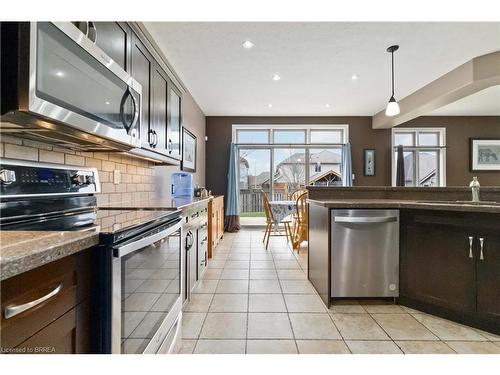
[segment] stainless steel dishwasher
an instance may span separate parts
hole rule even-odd
[[[397,297],[399,293],[399,210],[354,209],[352,210],[332,210],[331,227],[331,297]]]

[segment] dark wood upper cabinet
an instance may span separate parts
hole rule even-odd
[[[167,148],[167,128],[168,106],[168,89],[169,85],[167,75],[157,63],[154,68],[153,81],[153,122],[154,140],[153,147],[155,151],[163,154],[168,155]]]
[[[155,63],[152,56],[138,37],[134,34],[132,39],[131,60],[131,75],[140,83],[142,87],[141,110],[140,129],[141,145],[143,148],[150,149],[154,142],[152,130],[151,118],[152,88],[151,90],[152,82],[153,67]]]
[[[181,136],[182,122],[182,111],[181,92],[174,86],[170,84],[169,95],[168,125],[167,128],[167,144],[168,156],[180,160],[181,158],[181,144],[182,140]]]
[[[102,50],[125,70],[125,71],[130,72],[130,50],[132,43],[132,33],[130,28],[125,22],[93,22],[95,26],[95,32],[96,38],[95,42]]]
[[[500,285],[500,232],[479,232],[476,238],[477,274],[477,309],[478,313],[498,322],[500,322],[500,288],[497,287]],[[481,256],[481,239],[483,239],[483,247]]]
[[[402,256],[402,292],[420,301],[445,308],[471,312],[475,310],[475,259],[469,257],[469,235],[462,226],[451,223],[440,223],[440,218],[423,214],[414,216],[407,222],[405,243],[406,247]]]

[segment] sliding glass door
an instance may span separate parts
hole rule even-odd
[[[295,190],[302,189],[307,185],[341,185],[342,155],[342,145],[348,141],[348,125],[342,125],[281,125],[268,126],[264,125],[233,125],[233,142],[238,145],[239,155],[239,162],[238,177],[240,200],[240,221],[242,225],[265,225],[265,216],[263,204],[260,194],[263,190],[270,201],[277,200],[288,200],[290,196]]]

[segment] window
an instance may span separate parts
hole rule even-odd
[[[317,130],[311,129],[310,134],[310,143],[323,144],[336,144],[343,143],[343,130]]]
[[[238,143],[245,144],[265,144],[269,143],[269,130],[238,130],[237,135]]]
[[[245,225],[264,224],[264,211],[260,194],[262,190],[272,200],[279,200],[288,199],[291,193],[309,184],[326,186],[341,185],[342,157],[342,144],[348,142],[348,125],[233,125],[233,142],[238,145],[239,155],[239,168],[238,173],[241,223]]]
[[[287,144],[304,144],[306,140],[306,130],[274,130],[273,134],[274,138],[274,143]]]
[[[414,186],[418,187],[431,186],[446,186],[446,151],[445,128],[404,128],[398,129],[392,129],[392,184],[394,187],[396,180],[397,150],[397,146],[403,145],[403,152],[405,176],[405,186]]]

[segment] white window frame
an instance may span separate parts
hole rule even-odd
[[[265,130],[269,132],[269,143],[260,143],[244,144],[244,149],[249,149],[270,148],[270,167],[274,168],[274,154],[273,149],[280,148],[304,148],[306,153],[305,159],[309,161],[309,150],[312,148],[321,148],[336,147],[349,142],[349,124],[232,124],[232,143],[239,145],[237,141],[237,135],[239,130]],[[305,137],[306,143],[302,144],[296,143],[289,144],[283,143],[274,143],[274,130],[303,130],[306,132]],[[310,136],[311,130],[338,130],[342,131],[342,135],[341,144],[323,143],[310,143]],[[309,184],[309,168],[305,168],[305,184]],[[275,184],[271,184],[271,194],[273,194]],[[239,180],[239,171],[237,179]]]
[[[248,124],[244,125],[240,124],[232,124],[232,142],[237,144],[237,134],[238,130],[267,130],[269,133],[269,143],[255,143],[255,145],[283,145],[282,143],[274,144],[274,130],[306,130],[306,144],[310,145],[310,134],[311,130],[342,130],[342,138],[341,143],[349,143],[349,124]],[[327,146],[329,143],[321,143],[320,145]]]
[[[395,137],[396,133],[410,133],[414,134],[415,140],[415,146],[402,146],[417,151],[438,151],[438,175],[439,187],[446,187],[446,128],[442,127],[426,127],[404,128],[400,128],[394,127],[391,132],[391,174],[392,186],[396,186],[396,172],[397,162],[395,154],[395,149],[398,145],[395,144]],[[418,139],[419,133],[439,133],[439,146],[418,146]],[[418,174],[418,162],[419,164],[417,153],[415,153],[415,167],[414,169],[416,177]]]

